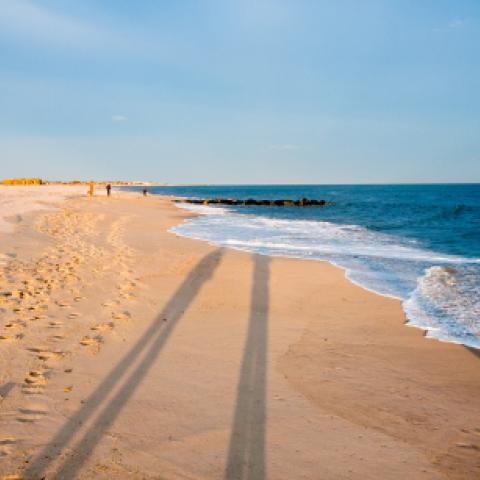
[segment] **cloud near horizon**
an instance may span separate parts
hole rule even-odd
[[[126,122],[128,119],[129,118],[123,115],[118,115],[118,114],[116,115],[112,115],[111,120],[112,118],[112,121],[117,123]]]
[[[301,147],[299,145],[293,144],[274,144],[269,146],[269,150],[282,151],[290,151],[299,150]]]

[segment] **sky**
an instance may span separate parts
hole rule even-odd
[[[357,183],[480,182],[480,0],[175,0],[0,0],[0,177],[36,176],[52,180],[87,179],[145,180],[174,183]]]

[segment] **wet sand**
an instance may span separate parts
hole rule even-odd
[[[168,233],[168,229],[187,218],[188,214],[161,198],[114,192],[112,198],[82,196],[64,201],[58,210],[23,214],[12,234],[0,234],[0,249],[4,256],[0,285],[0,475],[29,479],[219,479],[472,479],[480,477],[480,358],[477,351],[424,338],[422,331],[406,326],[400,302],[368,292],[346,280],[343,271],[326,263],[267,257],[223,249]]]

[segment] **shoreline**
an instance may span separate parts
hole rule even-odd
[[[15,384],[0,403],[3,437],[1,474],[18,474],[33,479],[36,472],[79,473],[81,478],[156,478],[224,478],[224,472],[242,472],[244,454],[255,460],[256,478],[318,478],[319,471],[323,478],[472,478],[478,470],[480,381],[477,354],[452,343],[426,342],[419,329],[405,329],[400,301],[369,292],[346,279],[343,269],[325,262],[257,255],[228,248],[219,248],[168,231],[195,213],[178,210],[167,198],[115,195],[111,199],[78,197],[65,201],[56,212],[35,212],[26,216],[5,246],[16,252],[18,267],[8,275],[17,282],[36,265],[56,273],[55,263],[68,266],[53,290],[41,297],[49,318],[17,324],[24,337],[0,346],[3,360],[8,367],[1,373],[0,386]],[[30,368],[42,372],[41,394],[25,395],[23,379]],[[58,357],[38,360],[30,349],[41,344],[51,353],[70,352]],[[38,460],[41,450],[51,456],[52,461]],[[74,302],[71,291],[78,293],[79,302]],[[54,328],[48,322],[64,322]],[[44,233],[32,233],[39,226]]]
[[[352,279],[348,276],[349,272],[348,268],[340,265],[330,260],[319,259],[315,258],[306,258],[291,256],[284,254],[275,255],[270,253],[257,253],[260,255],[271,257],[286,258],[294,260],[301,260],[323,262],[327,263],[330,265],[343,271],[346,279],[347,280],[356,286],[365,290],[370,293],[401,302],[405,301],[401,298],[391,294],[381,293],[361,284]],[[196,237],[185,235],[172,231],[170,233],[198,241],[205,242],[210,245],[218,247],[220,245],[213,242]],[[251,251],[237,247],[231,246],[226,246],[225,248],[247,253],[253,253]],[[186,218],[195,218],[201,216],[201,214],[190,211],[191,215]],[[182,197],[168,196],[164,196],[165,198],[172,199],[181,200]],[[178,208],[182,209],[184,208],[176,204]],[[422,328],[413,325],[416,328]],[[177,226],[172,227],[176,228]]]
[[[326,262],[334,267],[343,271],[346,280],[350,282],[354,285],[376,295],[400,302],[402,310],[404,314],[404,324],[406,326],[418,329],[422,331],[426,339],[438,341],[444,343],[449,343],[459,345],[476,350],[480,350],[480,346],[466,344],[460,340],[435,337],[430,332],[433,328],[415,323],[415,318],[410,319],[404,305],[405,303],[410,301],[410,298],[402,298],[393,294],[385,293],[369,287],[362,283],[351,278],[352,272],[349,268],[331,260],[319,258],[307,258],[293,255],[283,254],[264,253],[256,252],[257,254],[266,256],[302,260]],[[243,248],[230,245],[226,245],[197,237],[184,234],[175,231],[176,226],[172,229],[171,233],[192,239],[205,242],[210,245],[215,246],[223,246],[240,252],[255,253],[254,249],[250,251],[247,247]],[[199,213],[181,205],[182,197],[178,197],[167,195],[158,195],[159,197],[170,199],[176,207],[192,214],[190,218],[202,217],[202,213]],[[218,208],[209,204],[209,208]],[[476,263],[472,258],[472,263]]]

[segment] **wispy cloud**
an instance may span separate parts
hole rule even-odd
[[[67,51],[70,56],[71,53],[84,52],[96,56],[108,55],[110,59],[117,56],[123,59],[127,57],[138,59],[143,58],[178,64],[178,51],[172,48],[172,40],[162,36],[157,31],[154,35],[160,35],[161,40],[144,29],[130,28],[126,34],[127,25],[119,23],[106,23],[100,19],[106,18],[101,6],[97,6],[98,10],[86,10],[90,14],[81,16],[43,4],[48,3],[35,0],[0,0],[0,42],[6,41],[15,45],[21,45],[31,49],[46,49],[50,51]],[[179,41],[175,38],[175,45],[179,46]]]
[[[112,115],[111,120],[116,123],[126,122],[128,119],[129,118],[123,115],[118,115],[118,114],[116,115]]]
[[[456,30],[458,30],[466,26],[467,21],[464,19],[452,19],[448,24],[442,27],[438,27],[433,29],[433,31],[438,32],[446,32]]]
[[[454,19],[448,24],[448,28],[451,29],[456,29],[461,28],[465,25],[466,21],[462,19]]]
[[[268,147],[269,150],[282,151],[290,151],[299,150],[301,147],[299,145],[293,144],[273,144]]]
[[[77,46],[82,47],[97,43],[102,35],[100,31],[90,25],[79,20],[38,5],[30,0],[0,0],[0,35],[19,39],[51,44],[59,48]]]

